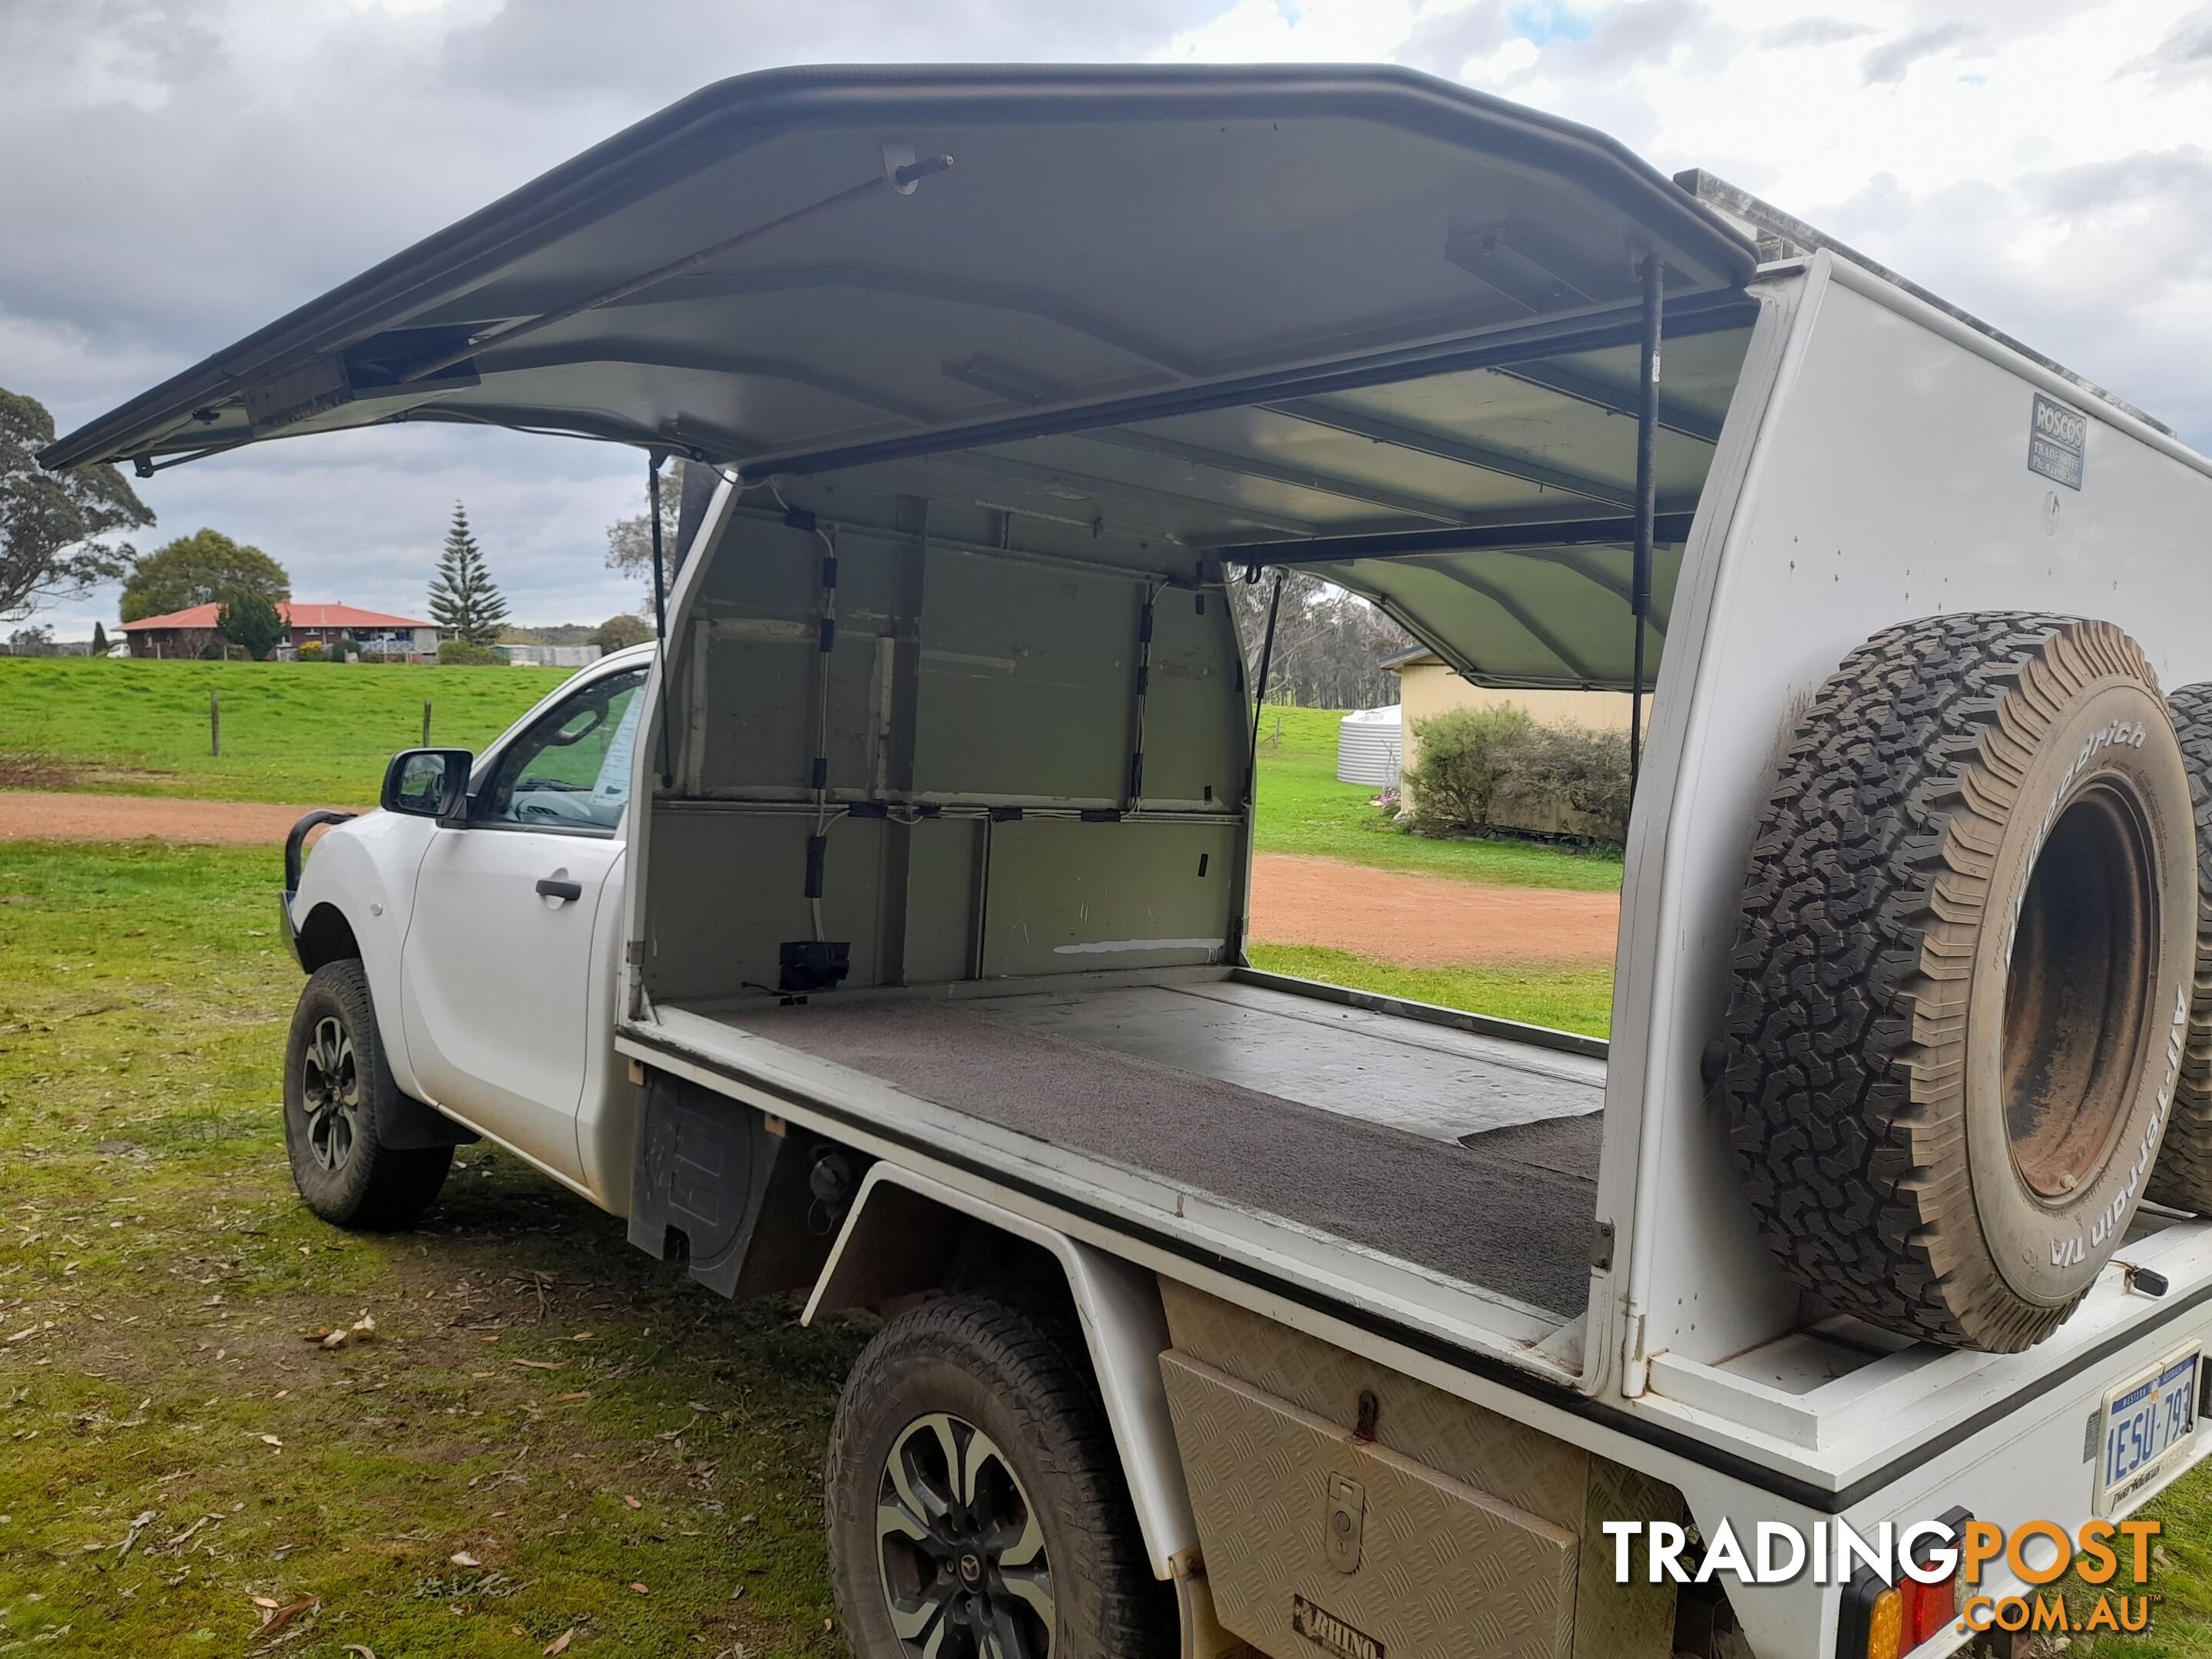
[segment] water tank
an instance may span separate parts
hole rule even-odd
[[[1393,788],[1399,784],[1402,741],[1401,708],[1396,705],[1348,713],[1340,725],[1336,776],[1340,781]]]

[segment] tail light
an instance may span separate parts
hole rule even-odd
[[[1844,1589],[1836,1659],[1900,1659],[1944,1630],[1958,1616],[1960,1571],[1955,1559],[1952,1575],[1935,1583],[1923,1583],[1905,1574],[1893,1586],[1870,1568],[1863,1568]],[[1972,1515],[1960,1507],[1937,1517],[1956,1544]],[[1922,1565],[1945,1547],[1939,1540],[1925,1540],[1916,1549],[1914,1560]]]
[[[1958,1607],[1958,1573],[1955,1566],[1951,1577],[1936,1584],[1923,1584],[1908,1578],[1899,1587],[1902,1600],[1901,1614],[1902,1626],[1901,1651],[1910,1652],[1955,1620]]]
[[[1862,1649],[1845,1649],[1839,1644],[1838,1658],[1863,1659],[1897,1659],[1905,1650],[1902,1595],[1897,1588],[1881,1586],[1865,1620],[1866,1632]]]

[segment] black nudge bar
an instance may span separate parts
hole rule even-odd
[[[303,815],[289,831],[284,848],[284,893],[288,902],[298,888],[301,871],[304,842],[307,833],[322,824],[348,822],[357,817],[356,813],[318,808]]]

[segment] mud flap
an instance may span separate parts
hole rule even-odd
[[[391,1108],[379,1113],[375,1135],[380,1145],[392,1151],[405,1151],[472,1145],[482,1139],[479,1134],[423,1103],[402,1093],[396,1096]]]
[[[834,1230],[826,1220],[816,1226],[809,1182],[816,1143],[745,1104],[661,1072],[648,1072],[629,1221],[629,1240],[657,1260],[682,1259],[694,1279],[726,1297],[748,1297],[788,1290],[810,1283],[826,1257]]]

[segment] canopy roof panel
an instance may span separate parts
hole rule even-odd
[[[721,82],[641,123],[58,441],[41,457],[51,466],[210,452],[279,435],[432,417],[577,432],[768,471],[869,440],[964,441],[964,429],[1016,410],[1053,410],[1151,389],[1173,390],[1616,314],[1633,301],[1635,263],[1654,254],[1668,266],[1668,306],[1747,281],[1754,255],[1744,236],[1607,137],[1434,78],[1394,68],[1155,68],[787,69]]]
[[[1575,690],[1622,689],[1631,684],[1635,623],[1628,607],[1632,551],[1627,540],[1580,547],[1472,550],[1427,557],[1361,560],[1303,567],[1375,602],[1467,677],[1482,685]],[[1654,546],[1651,610],[1646,623],[1646,685],[1662,661],[1683,550],[1678,540]]]

